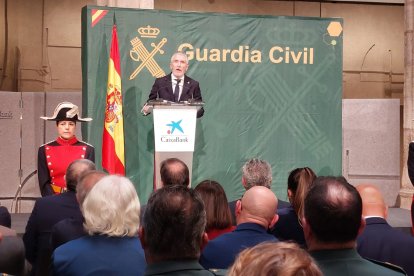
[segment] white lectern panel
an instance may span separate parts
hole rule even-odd
[[[196,116],[197,108],[188,108],[188,106],[184,109],[180,109],[176,107],[172,108],[154,108],[153,114],[154,118],[154,127],[155,149],[156,152],[194,152],[196,123]]]

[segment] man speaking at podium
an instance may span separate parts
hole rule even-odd
[[[150,92],[148,101],[159,99],[166,100],[172,102],[180,102],[184,101],[193,102],[202,102],[202,97],[198,81],[192,79],[185,74],[189,67],[188,58],[183,52],[177,52],[172,55],[170,65],[171,73],[163,77],[156,79]],[[145,105],[142,110],[145,115],[150,112],[150,105]],[[197,118],[203,117],[204,109],[201,107],[197,112]]]

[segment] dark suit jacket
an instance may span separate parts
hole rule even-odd
[[[228,203],[231,213],[232,217],[232,221],[233,225],[237,225],[235,213],[235,208],[237,200],[236,200]],[[278,210],[291,207],[291,204],[288,202],[282,200],[278,200],[278,206],[277,208]]]
[[[169,101],[174,102],[174,98],[171,79],[171,73],[163,77],[156,79],[149,95],[149,100],[154,100],[158,98]],[[184,80],[182,92],[179,101],[186,101],[192,99],[196,101],[202,101],[201,91],[198,82],[185,75]],[[204,113],[204,109],[202,107],[197,113],[197,118],[202,117]]]
[[[224,234],[214,239],[209,241],[203,250],[200,259],[200,264],[207,269],[226,269],[233,264],[237,255],[243,250],[254,246],[263,242],[274,242],[279,241],[272,235],[267,233],[267,229],[258,224],[252,223],[243,223],[238,225],[236,229],[232,232]]]
[[[294,241],[304,248],[306,248],[306,242],[305,240],[302,226],[299,223],[298,217],[295,211],[292,207],[288,207],[290,208],[285,208],[278,210],[279,219],[273,228],[268,232],[274,235],[280,240],[285,241],[293,240]]]
[[[386,221],[385,219],[378,217],[366,218],[366,227],[362,234],[358,237],[357,244],[357,249],[360,255],[363,257],[376,260],[383,262],[388,262],[401,267],[406,271],[408,275],[414,275],[414,237],[411,236],[405,233],[392,228]]]
[[[11,216],[7,208],[3,206],[0,206],[0,225],[3,226],[10,228],[11,226]]]
[[[72,240],[79,238],[88,234],[84,229],[83,222],[85,221],[71,218],[66,219],[62,220],[54,225],[52,229],[51,236],[51,241],[52,251],[61,245]]]
[[[53,225],[65,218],[72,218],[82,220],[83,216],[82,215],[77,201],[75,192],[69,191],[62,194],[40,198],[36,201],[32,212],[29,218],[23,238],[26,250],[26,257],[33,266],[33,275],[43,275],[47,274],[49,263],[50,265],[51,248],[50,237]]]
[[[414,184],[414,142],[410,142],[409,147],[409,149],[407,163],[408,175],[413,186]]]
[[[409,147],[409,149],[407,163],[408,175],[413,186],[414,184],[414,142],[410,142]],[[413,201],[411,206],[411,210],[412,228],[413,234],[414,232],[414,195],[413,197]]]

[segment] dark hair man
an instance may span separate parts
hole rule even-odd
[[[174,185],[182,185],[187,187],[190,183],[189,176],[189,170],[187,166],[184,162],[177,158],[170,158],[165,160],[161,163],[160,170],[161,181],[163,186]]]
[[[304,215],[302,222],[306,241],[310,252],[320,267],[325,276],[336,275],[405,275],[402,273],[364,259],[355,251],[357,235],[362,232],[365,226],[365,221],[362,215],[362,200],[357,190],[342,177],[317,177],[305,200]]]
[[[204,231],[206,223],[206,215],[203,203],[196,192],[192,189],[182,185],[176,185],[172,186],[166,186],[153,192],[148,201],[139,233],[142,245],[146,256],[147,264],[145,275],[158,275],[162,274],[175,275],[181,275],[184,273],[187,275],[213,275],[210,271],[204,270],[198,262],[201,248],[208,239]]]

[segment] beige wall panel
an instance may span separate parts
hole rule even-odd
[[[40,68],[21,68],[19,72],[19,76],[20,78],[19,83],[20,91],[24,91],[43,92],[45,89],[45,85],[50,85],[50,76],[46,67],[45,70],[40,70]]]
[[[320,17],[320,13],[321,3],[319,2],[304,2],[296,1],[294,7],[294,15],[297,16],[316,17]]]
[[[42,60],[42,1],[38,0],[31,1],[23,0],[19,0],[17,1],[8,1],[11,2],[15,2],[15,5],[10,5],[9,14],[9,36],[16,36],[18,45],[17,45],[21,50],[21,68],[40,68]]]
[[[343,99],[368,99],[373,98],[373,99],[386,97],[385,93],[385,89],[388,84],[383,82],[374,82],[362,81],[361,74],[343,74]]]
[[[366,70],[403,72],[404,34],[404,6],[350,4],[337,4],[330,3],[322,5],[322,17],[342,17],[344,21],[344,70]],[[366,54],[365,61],[363,61]]]
[[[293,2],[289,1],[263,1],[241,0],[208,0],[204,1],[194,0],[155,0],[155,9],[172,10],[207,12],[233,13],[246,14],[278,15],[293,15]]]
[[[94,4],[95,1],[79,0],[45,0],[45,7],[44,11],[45,15],[44,21],[45,27],[48,31],[47,38],[47,45],[58,46],[72,46],[81,47],[81,10],[83,6],[90,4]]]
[[[49,58],[51,74],[51,83],[50,90],[54,91],[61,90],[74,90],[81,91],[81,80],[82,76],[81,71],[81,52],[79,48],[63,48],[49,47],[47,52]]]

